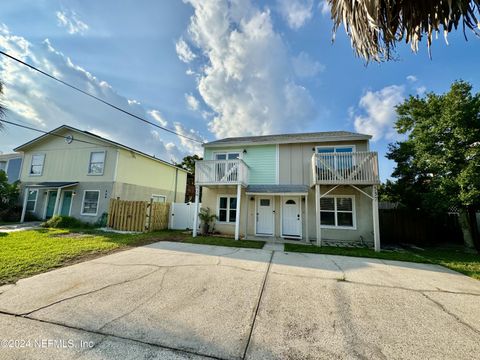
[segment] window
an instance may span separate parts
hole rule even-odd
[[[90,175],[103,175],[104,169],[105,155],[105,151],[100,151],[102,152],[91,152],[88,173]]]
[[[352,144],[348,146],[320,147],[316,147],[316,152],[320,154],[325,154],[322,158],[324,166],[319,166],[322,168],[331,168],[328,170],[336,170],[351,169],[353,166],[353,157],[351,153],[355,152],[355,148]],[[329,153],[345,154],[342,156],[328,156]]]
[[[26,210],[26,211],[31,212],[35,211],[38,194],[38,190],[29,190],[27,195]]]
[[[99,199],[100,191],[98,190],[85,190],[84,192],[82,208],[82,215],[89,215],[93,216],[97,215]]]
[[[216,181],[220,182],[227,181],[237,181],[238,176],[237,165],[235,162],[227,162],[227,160],[235,160],[240,159],[240,152],[227,152],[225,153],[214,153],[215,160],[225,160],[225,162],[220,162],[216,164]]]
[[[270,199],[260,199],[260,206],[268,206],[266,207],[270,206]]]
[[[45,156],[44,154],[39,154],[37,155],[33,155],[32,158],[30,170],[30,175],[35,176],[41,176],[43,172],[43,171]]]
[[[219,222],[233,222],[233,224],[236,220],[236,212],[237,198],[235,197],[221,196],[219,199],[218,214],[218,218]]]
[[[327,227],[352,228],[356,228],[354,209],[354,196],[325,196],[320,199],[320,207],[321,225]]]
[[[161,195],[157,195],[153,194],[151,198],[152,198],[153,202],[157,202],[164,203],[166,202],[166,196]]]
[[[20,179],[20,173],[22,162],[22,158],[13,158],[8,161],[7,171],[6,169],[9,184],[10,183],[12,183]]]

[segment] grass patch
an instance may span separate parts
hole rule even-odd
[[[228,238],[217,237],[207,236],[200,236],[195,238],[191,237],[183,239],[183,242],[188,243],[210,245],[223,246],[228,247],[251,248],[259,249],[263,248],[265,241],[236,240]]]
[[[456,247],[448,248],[428,248],[424,250],[383,250],[380,252],[376,252],[372,249],[362,248],[334,247],[322,247],[287,243],[285,246],[285,251],[294,252],[313,253],[371,258],[433,264],[441,265],[469,276],[476,279],[480,280],[480,254],[465,253],[461,248]]]

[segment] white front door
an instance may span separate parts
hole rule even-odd
[[[301,219],[301,210],[300,206],[301,202],[299,197],[282,197],[282,237],[294,237],[298,238],[301,237],[302,224]]]
[[[258,197],[256,206],[257,210],[256,217],[256,235],[273,235],[274,231],[274,206],[272,197]]]

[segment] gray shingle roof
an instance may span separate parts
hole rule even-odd
[[[312,142],[342,141],[343,140],[367,140],[372,137],[369,135],[345,131],[331,131],[329,132],[294,133],[288,134],[267,135],[261,136],[231,137],[213,141],[203,145],[207,147],[211,146],[234,145],[261,144],[303,143]]]
[[[307,185],[249,185],[246,189],[246,193],[262,193],[267,194],[286,193],[307,194],[309,189]]]

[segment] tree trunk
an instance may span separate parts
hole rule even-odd
[[[468,208],[461,211],[459,215],[459,223],[462,230],[464,243],[465,247],[471,249],[475,249],[480,252],[479,242],[478,235],[478,230],[476,222],[476,215],[474,209],[472,217],[472,209]]]

